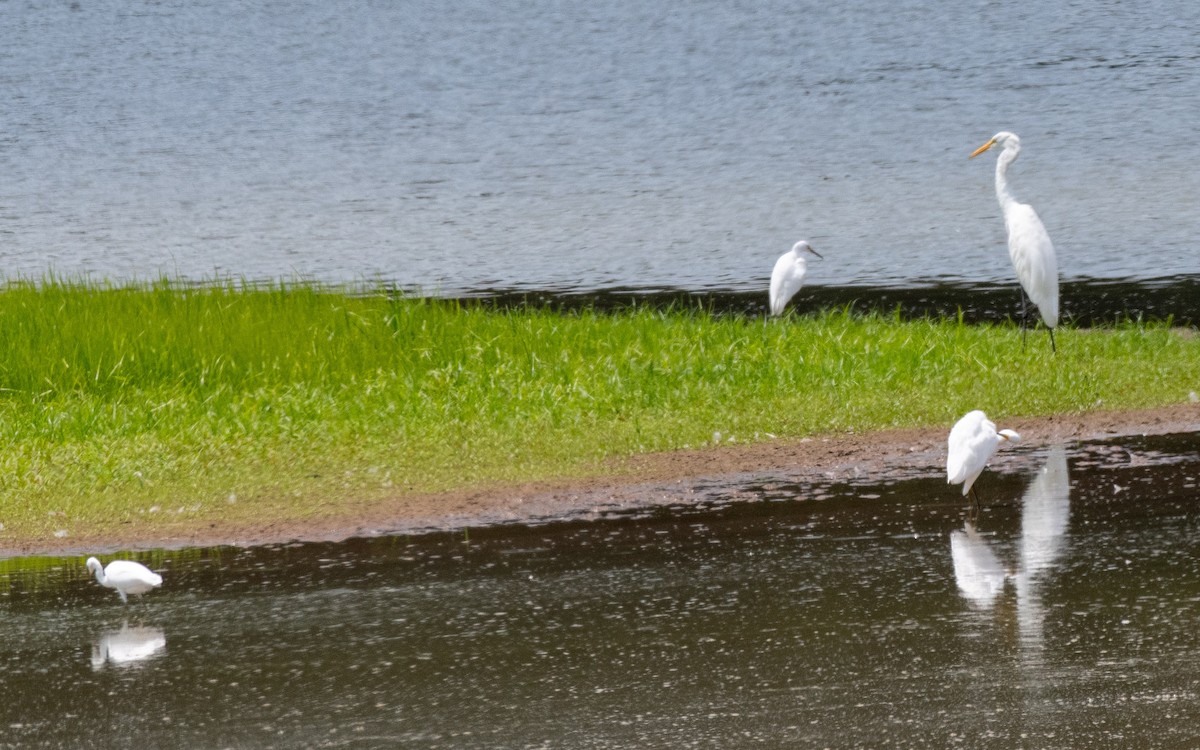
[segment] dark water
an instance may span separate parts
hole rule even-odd
[[[790,485],[765,475],[730,489],[739,498],[578,523],[483,528],[450,534],[248,549],[185,550],[144,555],[167,579],[163,589],[128,607],[84,577],[82,558],[8,561],[0,582],[0,682],[4,691],[1,746],[40,747],[885,747],[1192,748],[1200,740],[1200,443],[1192,434],[1010,451],[978,483],[986,505],[972,525],[959,498],[937,476],[912,476],[885,484]]]
[[[900,315],[905,318],[961,318],[967,323],[1020,321],[1021,304],[1016,280],[1008,284],[942,284],[919,287],[850,287],[808,286],[801,291],[790,305],[797,313],[804,314],[832,308]],[[1123,321],[1169,321],[1179,326],[1200,324],[1200,276],[1130,282],[1082,280],[1061,284],[1062,320],[1076,326],[1110,325]],[[702,309],[718,314],[758,316],[767,314],[767,293],[763,290],[744,292],[693,292],[678,290],[612,289],[581,293],[532,292],[516,290],[483,290],[461,299],[463,303],[499,307],[544,307],[561,311],[585,309],[616,311],[634,307]],[[1033,309],[1029,307],[1029,321],[1037,320]]]
[[[992,184],[993,156],[967,161],[967,154],[1001,128],[1018,131],[1026,145],[1014,175],[1017,194],[1037,207],[1057,245],[1064,278],[1140,279],[1196,274],[1200,145],[1193,127],[1200,102],[1199,4],[1174,0],[1135,3],[883,1],[831,3],[765,1],[660,3],[620,0],[550,4],[523,0],[436,2],[235,2],[231,0],[13,0],[0,4],[0,83],[0,253],[5,275],[128,278],[303,277],[336,282],[376,279],[441,295],[496,288],[582,292],[618,287],[761,291],[774,259],[803,236],[829,259],[810,268],[813,283],[826,286],[907,287],[919,283],[1001,283],[1012,277]]]

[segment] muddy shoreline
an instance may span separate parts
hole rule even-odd
[[[334,514],[312,519],[282,519],[265,524],[250,525],[205,521],[195,527],[172,530],[132,528],[103,536],[0,541],[0,556],[100,553],[124,549],[175,548],[197,546],[250,546],[302,541],[335,541],[353,537],[444,532],[504,523],[540,523],[581,518],[598,518],[606,514],[705,502],[719,487],[727,497],[729,484],[754,480],[822,483],[932,476],[944,470],[946,427],[828,435],[811,438],[641,455],[605,466],[605,475],[576,479],[496,486],[433,494],[403,495],[365,502],[345,497]],[[1200,442],[1200,404],[1189,403],[1138,411],[1101,411],[1008,420],[999,426],[1017,429],[1025,438],[1022,445],[1036,447],[1055,443],[1135,435],[1197,432]],[[999,453],[994,463],[1006,460]]]

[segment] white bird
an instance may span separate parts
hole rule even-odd
[[[997,431],[995,424],[980,410],[974,410],[962,417],[953,427],[948,437],[947,480],[949,484],[963,484],[963,495],[966,496],[992,456],[1001,443],[1006,441],[1015,442],[1020,439],[1020,434],[1008,429]],[[977,505],[977,494],[972,497]]]
[[[141,564],[133,561],[117,560],[110,562],[105,568],[96,557],[90,557],[86,562],[87,569],[95,575],[97,581],[103,586],[116,589],[125,604],[129,595],[141,595],[161,585],[162,577]]]
[[[809,253],[817,257],[823,258],[804,240],[795,243],[791,250],[779,257],[774,266],[769,287],[769,303],[771,315],[776,316],[782,315],[788,302],[801,288],[806,272],[807,263],[804,254]]]
[[[1025,296],[1032,300],[1050,334],[1052,350],[1056,351],[1054,330],[1058,322],[1059,283],[1055,251],[1046,229],[1032,206],[1018,202],[1011,192],[1007,177],[1008,168],[1020,154],[1020,139],[1016,134],[1002,130],[971,154],[971,159],[997,145],[1003,148],[996,162],[995,181],[996,195],[1003,212],[1008,235],[1009,254],[1022,289],[1022,326],[1025,326]]]

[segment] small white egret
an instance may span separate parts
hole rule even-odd
[[[1025,327],[1025,300],[1026,294],[1037,308],[1050,334],[1052,350],[1056,351],[1054,332],[1058,319],[1059,286],[1056,256],[1053,245],[1042,222],[1032,206],[1018,202],[1011,192],[1007,177],[1008,168],[1017,158],[1020,152],[1020,139],[1016,134],[1002,130],[971,154],[970,159],[998,145],[1002,149],[996,163],[995,180],[995,191],[1004,215],[1008,236],[1009,254],[1022,289],[1022,327]]]
[[[161,585],[162,577],[141,564],[133,561],[117,560],[110,562],[105,568],[96,557],[90,557],[86,562],[87,569],[95,575],[97,581],[103,586],[115,589],[126,604],[128,595],[141,595]]]
[[[947,480],[949,484],[962,484],[964,497],[971,491],[973,485],[1000,444],[1005,441],[1016,442],[1020,439],[1020,434],[1008,429],[997,431],[995,424],[980,410],[974,410],[962,417],[953,427],[948,437]],[[973,493],[972,498],[978,506],[978,495]]]
[[[791,250],[779,257],[774,266],[769,287],[769,303],[771,315],[776,316],[782,315],[788,302],[801,288],[806,272],[806,253],[822,258],[806,241],[801,240],[795,244]]]

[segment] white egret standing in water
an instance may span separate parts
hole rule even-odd
[[[806,253],[822,258],[806,241],[801,240],[795,244],[791,250],[779,257],[774,266],[769,287],[769,303],[771,315],[776,316],[782,315],[788,302],[801,288],[806,272]]]
[[[1055,251],[1045,227],[1032,206],[1018,202],[1011,192],[1007,177],[1008,168],[1017,158],[1020,152],[1020,139],[1016,134],[1002,130],[971,154],[971,159],[997,145],[1002,149],[996,163],[995,180],[996,195],[1003,212],[1008,235],[1009,254],[1022,289],[1022,326],[1024,330],[1026,313],[1025,296],[1032,300],[1049,332],[1053,351],[1056,351],[1054,332],[1058,319],[1059,283]]]
[[[87,569],[95,575],[97,581],[103,586],[116,589],[125,604],[129,595],[141,595],[161,585],[162,577],[141,564],[133,561],[117,560],[110,562],[105,568],[96,557],[90,557],[86,562]]]
[[[948,437],[947,480],[949,484],[962,484],[964,497],[971,491],[973,485],[1000,444],[1006,441],[1015,442],[1020,439],[1020,434],[1008,429],[997,431],[995,424],[980,410],[974,410],[962,417],[953,427]],[[978,494],[973,494],[972,498],[978,506]]]

